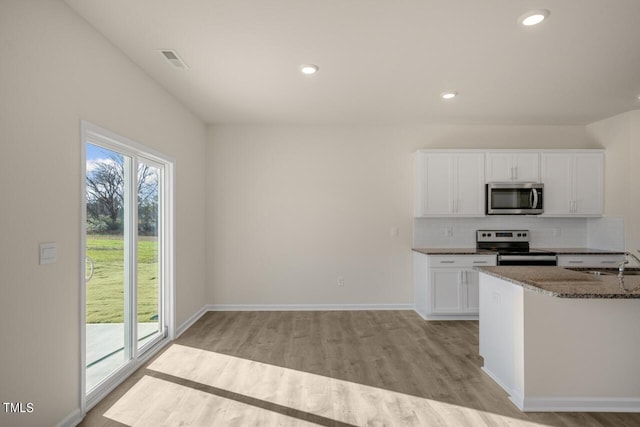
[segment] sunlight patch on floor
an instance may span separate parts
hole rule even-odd
[[[148,376],[144,376],[115,404],[103,415],[108,418],[131,427],[187,426],[200,427],[238,425],[250,425],[307,426],[316,425],[271,411],[225,398],[160,379]]]
[[[531,427],[544,425],[465,407],[309,373],[280,367],[199,349],[174,344],[146,369],[190,383],[202,390],[157,378],[145,376],[106,412],[105,416],[132,427],[151,425],[175,425],[208,426],[225,420],[224,426],[232,421],[238,425],[301,425],[304,419],[324,424],[323,420],[361,426],[367,425],[464,426],[502,425]],[[248,399],[234,398],[234,394]]]

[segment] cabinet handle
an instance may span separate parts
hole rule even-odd
[[[618,261],[610,260],[608,261],[601,261],[601,264],[618,264]]]
[[[571,260],[567,262],[570,264],[582,264],[585,262],[581,260]]]
[[[516,165],[513,169],[514,172],[513,173],[514,180],[517,180],[518,178],[518,169]]]
[[[473,264],[485,264],[488,262],[486,261],[473,261]]]
[[[453,260],[442,260],[440,261],[439,262],[439,263],[444,264],[452,264],[456,262]]]

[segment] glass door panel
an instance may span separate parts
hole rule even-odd
[[[138,215],[137,262],[137,348],[141,349],[146,345],[152,343],[162,335],[162,312],[161,255],[160,251],[162,235],[160,226],[161,222],[159,206],[163,205],[160,202],[162,169],[142,159],[138,165],[138,202],[137,211]]]
[[[127,231],[131,207],[126,196],[127,171],[132,161],[131,157],[91,144],[87,144],[86,175],[86,259],[90,274],[86,278],[86,388],[89,392],[104,379],[120,368],[130,357],[127,351],[127,289],[129,285],[128,240]]]

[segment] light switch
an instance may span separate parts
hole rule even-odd
[[[57,258],[57,246],[55,242],[49,243],[40,243],[40,265],[52,263],[55,263]]]

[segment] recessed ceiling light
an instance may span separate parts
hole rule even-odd
[[[455,98],[458,94],[457,92],[453,91],[442,92],[441,97],[444,99],[451,99]]]
[[[303,74],[310,75],[315,74],[319,69],[318,65],[312,64],[304,64],[300,66],[300,70]]]
[[[550,11],[545,9],[541,9],[539,10],[533,10],[526,13],[521,16],[518,21],[521,25],[528,26],[533,26],[538,24],[545,20],[550,14]]]

